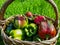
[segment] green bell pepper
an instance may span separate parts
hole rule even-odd
[[[25,28],[26,35],[29,37],[30,37],[36,34],[37,30],[37,25],[33,23],[30,24],[26,27],[28,28]]]

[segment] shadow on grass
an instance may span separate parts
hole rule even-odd
[[[20,0],[20,2],[24,2],[26,0]]]

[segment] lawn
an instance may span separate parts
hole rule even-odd
[[[14,2],[10,4],[6,10],[5,15],[4,13],[5,16],[3,17],[7,18],[13,15],[22,14],[24,14],[28,11],[30,11],[34,14],[38,14],[50,17],[50,18],[54,18],[55,20],[55,16],[54,11],[51,5],[44,0],[15,0]],[[60,0],[54,0],[58,7],[59,13],[60,11],[60,6],[59,3],[60,5]],[[2,6],[6,0],[0,0],[0,10]],[[58,40],[57,45],[60,45],[60,38],[58,38]],[[0,44],[1,45],[3,45],[2,42]],[[59,14],[60,16],[60,13]],[[60,17],[59,18],[60,20]],[[60,36],[59,35],[59,37],[60,37]],[[0,39],[1,40],[1,37]]]

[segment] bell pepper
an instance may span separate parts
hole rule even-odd
[[[15,16],[14,23],[14,27],[20,29],[18,28],[23,28],[27,26],[28,22],[27,18],[23,16],[17,16],[16,18]]]
[[[57,31],[56,30],[54,26],[54,25],[49,22],[44,21],[42,22],[41,23],[39,26],[38,34],[40,38],[44,39],[42,40],[50,39],[56,36]]]
[[[14,29],[16,30],[12,30],[11,29],[10,36],[15,39],[22,40],[24,39],[24,34],[22,30],[20,29]]]
[[[37,30],[37,25],[33,23],[30,24],[26,27],[28,28],[25,28],[26,35],[29,37],[30,37],[36,34]]]
[[[35,22],[38,26],[40,23],[41,22],[46,20],[44,16],[36,16],[34,20],[34,24]]]

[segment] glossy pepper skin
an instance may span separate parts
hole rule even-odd
[[[10,35],[12,38],[20,40],[23,40],[24,36],[24,34],[22,30],[20,29],[14,29],[16,30],[11,30]]]
[[[36,34],[37,30],[37,28],[36,24],[32,23],[28,25],[29,26],[25,28],[26,35],[29,37],[30,37]]]
[[[26,25],[27,27],[28,21],[25,17],[21,16],[17,16],[16,18],[15,16],[14,24],[15,28],[24,28]]]
[[[56,37],[56,32],[57,34],[56,30],[53,25],[49,24],[47,23],[49,22],[43,21],[45,22],[41,22],[41,24],[39,26],[38,35],[43,39],[49,39],[54,37],[55,35]]]
[[[45,20],[45,17],[43,16],[36,16],[34,20],[34,24],[35,22],[38,26],[40,23],[41,22]]]
[[[36,16],[34,20],[34,23],[38,25],[39,26],[38,33],[39,37],[41,37],[43,39],[48,39],[54,37],[56,34],[56,30],[53,24],[52,25],[50,24],[49,23],[44,16]]]
[[[50,30],[51,30],[50,34],[52,38],[55,37],[57,32],[54,26],[52,25],[51,24]]]

